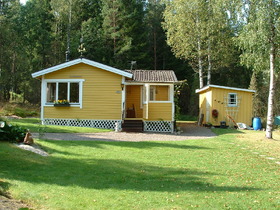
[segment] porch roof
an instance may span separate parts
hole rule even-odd
[[[128,72],[133,74],[132,78],[131,80],[127,80],[127,82],[158,82],[169,83],[173,83],[178,81],[176,76],[173,70],[125,70]]]

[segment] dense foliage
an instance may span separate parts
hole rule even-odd
[[[12,125],[8,123],[7,122],[0,119],[0,141],[4,141],[15,142],[19,143],[24,141],[24,138],[26,133],[26,129],[16,125]]]
[[[122,69],[170,69],[174,70],[179,80],[187,80],[188,86],[184,87],[179,97],[180,110],[184,114],[198,115],[198,98],[194,90],[207,83],[244,88],[249,87],[254,67],[251,65],[241,66],[240,54],[244,56],[245,49],[236,44],[236,39],[240,34],[247,22],[238,20],[241,11],[248,12],[249,7],[245,5],[248,1],[236,0],[231,2],[219,0],[203,1],[197,0],[193,1],[133,0],[28,0],[25,5],[20,4],[18,0],[1,0],[0,6],[0,101],[10,101],[12,93],[22,96],[22,102],[38,104],[40,100],[40,81],[30,77],[32,73],[57,64],[80,57],[78,49],[82,41],[86,50],[83,54],[86,58]],[[257,71],[254,76],[250,86],[257,89],[256,100],[257,108],[255,112],[258,116],[265,116],[268,92],[268,74],[264,71]],[[183,4],[184,10],[180,11],[174,7]],[[276,103],[274,107],[277,113],[280,107]],[[136,65],[132,65],[132,61],[136,61]],[[175,44],[176,39],[181,42]],[[276,100],[280,93],[276,93]],[[180,27],[174,29],[170,27]],[[275,83],[279,83],[279,78]]]

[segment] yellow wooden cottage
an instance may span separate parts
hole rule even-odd
[[[244,123],[247,125],[252,125],[253,109],[253,96],[255,92],[254,90],[245,89],[230,87],[214,85],[209,85],[201,89],[195,90],[199,95],[199,100],[200,118],[202,124],[206,124],[210,123],[215,126],[220,126],[221,122],[225,122],[228,126],[234,126],[238,123]]]
[[[174,132],[174,98],[173,94],[174,88],[174,83],[178,81],[173,71],[169,70],[134,70],[126,71],[118,69],[96,62],[86,59],[80,58],[33,73],[31,77],[41,79],[41,119],[43,124],[48,125],[54,125],[77,126],[115,129],[119,130],[131,127],[133,132],[133,125],[138,123],[138,131],[163,132]],[[142,126],[139,131],[139,121]],[[66,103],[62,102],[64,99]]]

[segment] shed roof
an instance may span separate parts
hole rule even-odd
[[[129,72],[133,74],[132,80],[128,80],[131,82],[158,82],[173,83],[178,81],[176,76],[173,70],[127,70],[127,72]]]
[[[125,77],[132,78],[132,73],[122,70],[116,68],[103,64],[93,61],[84,58],[81,58],[60,64],[34,73],[32,75],[33,78],[39,77],[49,73],[55,72],[55,71],[72,66],[78,64],[82,63],[95,67],[106,70],[110,72],[118,74]]]
[[[197,88],[196,93],[200,93],[206,91],[211,88],[227,89],[228,90],[242,91],[247,92],[255,93],[257,91],[253,90],[245,89],[241,88],[229,87],[225,86],[213,85],[209,85],[204,87],[200,89],[198,89]]]

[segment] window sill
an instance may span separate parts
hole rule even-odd
[[[70,104],[55,104],[52,106],[57,107],[70,107]]]

